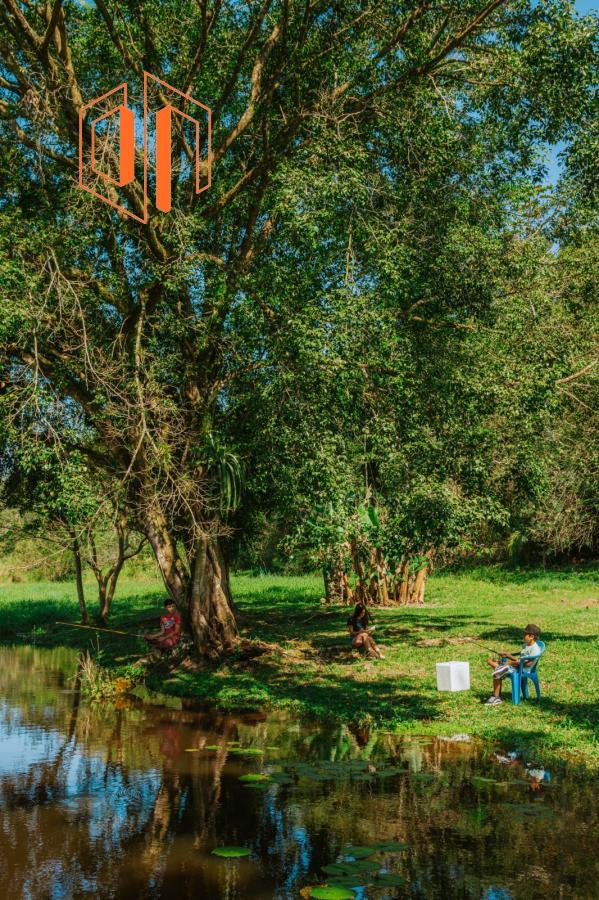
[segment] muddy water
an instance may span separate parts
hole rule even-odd
[[[501,751],[502,762],[489,749],[464,741],[401,740],[385,734],[302,724],[287,715],[208,715],[125,701],[118,706],[85,704],[77,689],[77,658],[69,651],[0,647],[0,897],[62,900],[66,898],[195,898],[241,900],[308,897],[308,887],[328,880],[322,868],[342,858],[347,846],[400,841],[407,849],[379,850],[368,857],[371,871],[355,878],[356,898],[484,898],[490,900],[599,897],[599,793],[597,784],[547,772],[538,761],[533,773]],[[224,844],[251,849],[248,859],[217,859],[210,851]],[[269,772],[276,779],[254,787],[239,776]],[[383,885],[379,875],[394,875],[397,884]]]

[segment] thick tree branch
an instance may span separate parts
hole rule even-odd
[[[212,12],[210,16],[208,14],[208,0],[200,0],[200,13],[201,23],[200,32],[197,49],[184,81],[183,93],[189,93],[194,80],[200,71],[204,53],[206,49],[208,36],[214,25],[222,6],[223,0],[215,0]]]
[[[556,384],[563,385],[579,379],[593,370],[599,363],[599,359],[595,359],[581,369],[565,377],[556,380]]]
[[[247,128],[253,119],[259,102],[262,97],[262,77],[267,59],[281,38],[285,25],[285,15],[283,15],[280,22],[277,22],[257,57],[252,70],[251,79],[251,89],[248,105],[236,124],[214,152],[213,157],[214,163],[218,162],[224,155],[232,144]]]
[[[46,51],[50,42],[54,36],[54,32],[57,27],[62,8],[62,0],[55,0],[54,4],[48,23],[48,25],[39,50],[40,54],[44,54]]]
[[[220,97],[213,109],[213,125],[217,124],[223,109],[230,98],[237,84],[240,73],[250,48],[254,43],[262,23],[269,9],[272,4],[273,0],[263,0],[262,6],[251,23],[245,40],[241,46],[229,77],[226,82]]]

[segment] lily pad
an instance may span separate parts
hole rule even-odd
[[[552,808],[540,805],[516,804],[506,804],[505,808],[509,810],[509,814],[521,819],[522,818],[542,818],[546,819],[553,818],[555,814]]]
[[[336,876],[330,877],[327,881],[327,885],[334,886],[339,886],[349,888],[356,890],[367,887],[369,885],[374,883],[370,875],[364,874],[363,875],[347,876]]]
[[[345,876],[346,875],[353,876],[351,875],[369,874],[376,872],[381,868],[381,864],[368,860],[363,859],[359,860],[353,861],[345,861],[336,865],[339,867],[337,874]]]
[[[240,858],[249,856],[251,854],[251,850],[247,848],[238,846],[226,846],[224,847],[218,847],[211,851],[212,855],[224,858]]]
[[[269,776],[270,780],[278,784],[284,785],[289,784],[294,784],[294,779],[289,775],[281,773],[273,773]]]
[[[384,873],[377,876],[375,880],[375,885],[396,886],[401,885],[405,883],[405,879],[400,876],[396,875],[392,873]]]
[[[378,852],[384,852],[391,853],[403,851],[409,849],[409,845],[402,842],[392,841],[385,842],[380,842],[371,845]]]
[[[269,776],[265,774],[261,773],[248,773],[250,774],[245,774],[239,777],[239,781],[244,782],[263,782],[269,780]]]
[[[357,860],[358,859],[362,859],[374,855],[377,849],[373,846],[355,846],[352,845],[342,848],[341,852],[344,857],[350,856]]]
[[[345,877],[347,875],[347,871],[343,864],[333,863],[322,866],[322,871],[328,875],[337,876],[341,876]]]
[[[221,749],[219,745],[205,745],[203,749],[205,750],[212,751],[216,751],[220,749]]]
[[[185,752],[193,753],[194,752],[199,752],[199,748],[185,748]]]
[[[246,789],[254,789],[263,790],[267,788],[271,785],[271,782],[267,780],[268,781],[258,782],[246,783],[242,786]]]
[[[335,885],[328,885],[330,886],[312,888],[309,896],[315,900],[354,900],[354,894],[350,889],[343,886]]]

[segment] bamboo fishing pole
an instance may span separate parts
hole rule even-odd
[[[487,651],[499,656],[503,656],[504,654],[497,650],[492,648],[490,648],[471,638],[467,638],[468,641],[486,650]]]
[[[129,632],[96,626],[88,625],[59,621],[54,624],[63,625],[70,627],[75,627],[84,629],[100,631],[105,632],[127,636],[137,636]]]

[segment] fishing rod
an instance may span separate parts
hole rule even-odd
[[[479,642],[471,638],[465,638],[470,642],[484,649],[488,652],[490,652],[501,657],[505,654],[495,649],[487,647],[486,645],[483,645]]]
[[[58,621],[54,624],[63,625],[69,627],[73,627],[104,632],[127,636],[139,636],[134,633],[113,629],[96,626],[73,623],[69,622]]]

